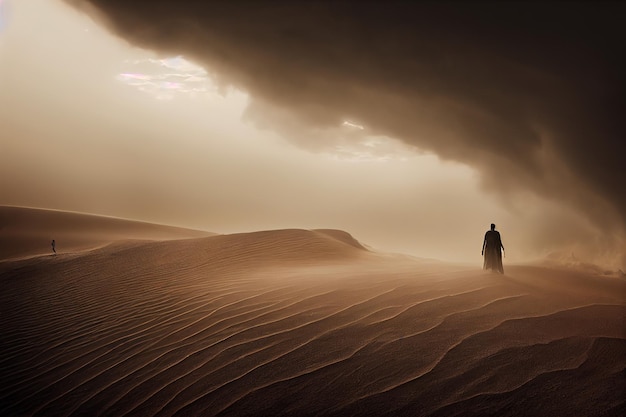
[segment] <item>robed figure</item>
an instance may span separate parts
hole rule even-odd
[[[486,232],[484,239],[482,253],[484,260],[483,268],[499,272],[503,274],[502,256],[504,249],[499,232],[495,230],[495,224],[491,224],[491,229]]]

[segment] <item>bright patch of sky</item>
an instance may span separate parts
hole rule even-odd
[[[180,56],[161,59],[156,58],[130,59],[124,61],[125,71],[117,75],[116,79],[143,92],[147,93],[160,100],[170,100],[182,94],[194,96],[217,92],[217,87],[210,79],[205,69]]]
[[[364,126],[355,123],[348,120],[347,120],[342,123],[343,127],[344,126],[361,130],[364,130]]]
[[[408,147],[401,142],[385,136],[367,136],[362,139],[337,145],[333,148],[332,152],[326,153],[333,159],[349,162],[372,162],[407,161],[409,156],[415,154]],[[433,158],[438,159],[434,155],[427,158]]]

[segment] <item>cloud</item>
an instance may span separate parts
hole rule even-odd
[[[362,141],[366,135],[397,138],[410,146],[473,166],[481,172],[483,187],[505,198],[526,191],[577,209],[604,231],[623,233],[626,211],[624,156],[626,151],[620,110],[625,107],[623,75],[626,71],[620,57],[626,37],[622,21],[626,8],[622,3],[568,3],[350,2],[236,2],[84,0],[66,0],[97,15],[118,34],[134,44],[172,55],[181,55],[204,65],[218,81],[245,89],[252,98],[246,116],[260,126],[278,131],[301,146],[319,150],[340,147],[351,141]],[[326,135],[353,122],[368,129],[345,129],[340,136]]]

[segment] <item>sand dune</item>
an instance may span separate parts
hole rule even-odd
[[[191,238],[183,240],[131,241],[116,239],[99,249],[0,261],[0,367],[4,381],[0,389],[0,416],[71,416],[350,415],[439,416],[460,415],[619,416],[625,412],[626,373],[626,282],[622,279],[553,268],[508,265],[504,276],[464,267],[376,254],[344,231],[295,229]],[[89,231],[103,242],[111,236]]]
[[[73,252],[96,248],[115,241],[134,239],[135,240],[166,240],[209,236],[213,233],[101,216],[60,211],[18,207],[0,206],[0,259],[25,257],[52,253],[51,242],[54,238],[57,243],[57,252]]]

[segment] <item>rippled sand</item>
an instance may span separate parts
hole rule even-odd
[[[534,415],[555,416],[624,415],[626,395],[626,283],[623,279],[573,271],[529,266],[507,266],[505,276],[476,269],[379,254],[367,250],[345,232],[335,231],[284,230],[155,242],[121,241],[92,250],[33,256],[0,262],[0,366],[3,382],[0,387],[0,416],[66,416],[355,415],[453,416],[458,415]]]

